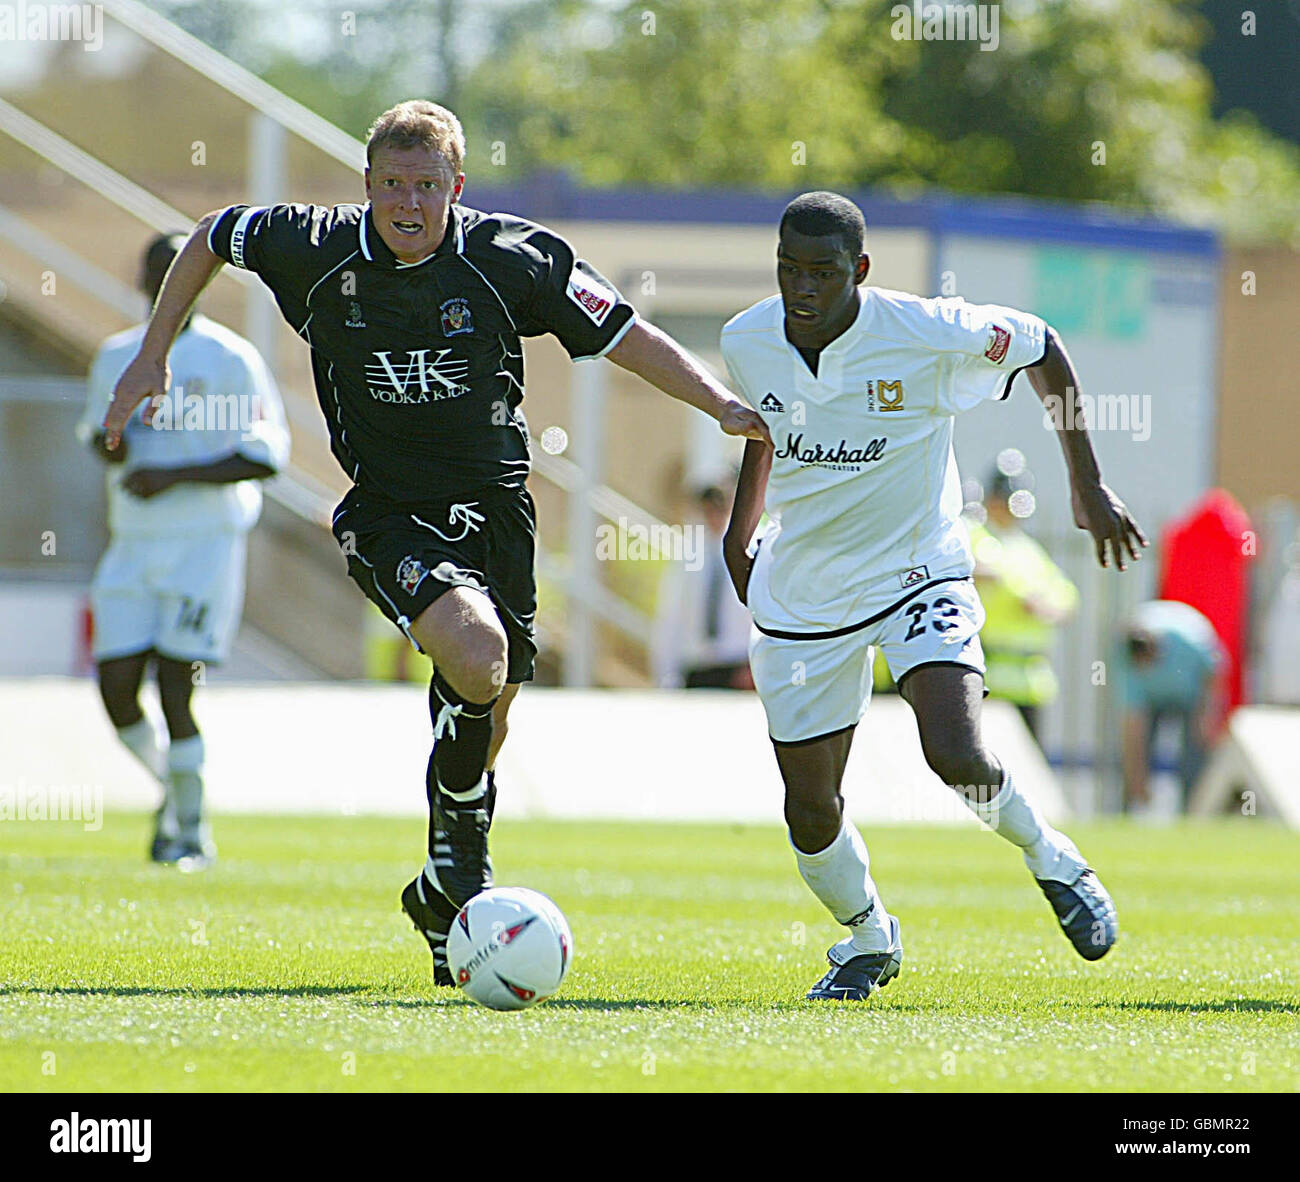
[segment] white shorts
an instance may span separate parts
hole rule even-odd
[[[246,534],[230,531],[193,537],[120,537],[113,540],[99,562],[90,590],[94,624],[93,656],[100,661],[156,649],[163,656],[186,661],[220,662],[228,653],[239,623],[245,590]]]
[[[941,581],[911,593],[862,624],[840,635],[774,636],[754,629],[749,650],[754,682],[766,712],[770,736],[777,742],[798,742],[834,733],[856,724],[864,714],[871,695],[874,646],[880,647],[896,683],[910,671],[927,664],[959,664],[984,674],[985,664],[978,633],[986,615],[971,579]]]

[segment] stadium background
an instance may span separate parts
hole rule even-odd
[[[1121,122],[1055,151],[1093,157],[1086,202],[1063,200],[1027,169],[1014,196],[1006,169],[984,168],[991,191],[978,192],[981,143],[1016,130],[982,127],[973,108],[948,185],[898,163],[868,187],[844,170],[862,121],[792,111],[767,141],[756,109],[786,102],[741,86],[736,131],[768,165],[743,171],[708,157],[692,168],[687,95],[650,165],[639,158],[655,131],[626,126],[627,160],[610,147],[610,126],[631,119],[627,105],[604,113],[607,91],[648,53],[665,76],[645,75],[645,106],[656,108],[688,69],[722,36],[741,45],[751,65],[773,53],[782,16],[812,45],[818,21],[857,20],[882,71],[919,47],[889,37],[889,5],[719,4],[697,17],[688,6],[508,4],[358,6],[350,16],[301,4],[277,16],[253,3],[153,6],[118,0],[103,5],[103,43],[10,41],[0,44],[0,613],[5,641],[0,663],[11,697],[27,699],[25,678],[55,674],[88,712],[85,587],[105,540],[101,470],[72,437],[86,364],[100,339],[140,317],[134,285],[140,247],[150,231],[183,228],[207,210],[240,200],[359,200],[363,126],[385,104],[418,92],[450,102],[469,132],[467,203],[522,213],[563,231],[641,310],[714,366],[721,322],[772,289],[773,227],[786,198],[805,187],[843,187],[863,204],[876,283],[924,293],[948,292],[1035,309],[1061,328],[1091,393],[1146,400],[1150,438],[1101,429],[1093,436],[1106,476],[1154,539],[1210,487],[1225,487],[1248,511],[1259,537],[1252,572],[1252,620],[1261,620],[1281,587],[1300,505],[1300,468],[1294,463],[1294,327],[1300,312],[1295,100],[1271,101],[1297,24],[1287,5],[1263,7],[1264,33],[1245,37],[1234,5],[1154,4],[1154,33],[1113,5],[1002,4],[1003,53],[1020,52],[1050,95],[1073,36],[1081,58],[1105,42],[1106,22],[1168,72],[1181,109],[1150,107],[1154,138],[1179,140],[1178,119],[1201,118],[1205,156],[1227,152],[1213,170],[1183,167],[1184,187],[1132,186],[1134,141]],[[663,562],[598,562],[591,540],[602,522],[683,523],[686,490],[725,471],[738,452],[705,421],[605,362],[571,367],[553,340],[529,342],[527,412],[534,435],[561,426],[569,441],[560,455],[538,449],[544,683],[631,689],[649,686],[647,644]],[[274,485],[253,543],[245,626],[235,659],[214,686],[253,680],[284,686],[392,676],[401,646],[345,579],[323,521],[345,484],[328,452],[303,350],[259,286],[225,272],[204,297],[204,310],[257,341],[279,375],[294,435],[292,470]],[[958,422],[958,457],[964,476],[982,478],[1002,446],[1022,448],[1040,484],[1032,530],[1082,589],[1082,613],[1060,636],[1055,661],[1064,690],[1045,720],[1045,750],[1062,775],[1062,801],[1089,812],[1115,802],[1115,715],[1088,676],[1129,607],[1153,594],[1157,562],[1117,579],[1096,569],[1086,541],[1069,525],[1063,463],[1024,382],[1007,406],[985,407]],[[672,734],[685,704],[667,694],[652,699],[656,730]],[[985,63],[978,46],[925,43],[969,71]],[[554,101],[549,125],[519,99],[530,84]],[[761,760],[761,716],[749,701],[744,717]],[[17,765],[50,775],[40,742]],[[1132,70],[1116,59],[1086,65],[1099,78]],[[906,92],[888,110],[894,126],[908,122]],[[582,705],[621,733],[596,696]],[[1048,48],[1035,58],[1016,39]]]

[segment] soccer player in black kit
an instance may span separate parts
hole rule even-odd
[[[531,221],[462,207],[464,138],[456,116],[431,102],[407,101],[380,115],[367,136],[366,204],[236,206],[203,217],[169,272],[138,353],[119,381],[104,426],[112,448],[133,408],[167,390],[167,353],[193,302],[224,262],[253,271],[270,287],[287,321],[311,348],[314,380],[335,456],[355,485],[336,509],[333,528],[354,581],[434,664],[429,703],[435,741],[425,777],[430,813],[426,866],[402,893],[402,906],[432,948],[435,982],[451,986],[445,952],[447,931],[460,905],[492,883],[487,838],[497,789],[490,769],[506,732],[506,713],[521,683],[532,678],[535,654],[534,511],[525,481],[530,467],[520,338],[553,332],[575,360],[603,356],[712,416],[728,434],[768,441],[764,421],[700,368],[672,339],[642,320],[611,285],[558,236]]]

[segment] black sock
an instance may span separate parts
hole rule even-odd
[[[436,672],[430,686],[430,710],[435,728],[435,744],[427,772],[427,788],[430,805],[439,786],[444,790],[444,806],[455,808],[458,802],[446,798],[446,794],[469,792],[482,782],[494,726],[492,712],[495,700],[485,703],[470,703],[463,698]],[[444,719],[442,734],[437,736],[439,719]]]
[[[425,901],[445,927],[449,928],[457,913],[458,909],[445,896],[438,887],[431,882],[426,874],[422,870],[421,877]]]

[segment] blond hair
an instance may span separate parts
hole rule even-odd
[[[382,113],[371,126],[367,135],[366,153],[368,167],[376,150],[385,147],[403,150],[419,147],[438,151],[447,161],[456,175],[462,171],[466,148],[463,130],[458,118],[448,109],[426,100],[406,100]]]

